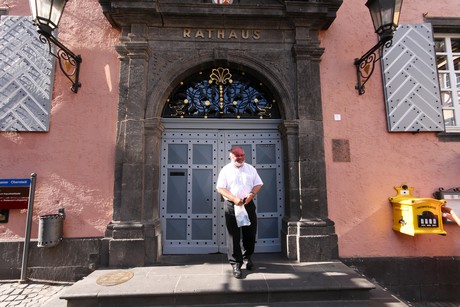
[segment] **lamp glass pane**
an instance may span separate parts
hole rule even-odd
[[[393,21],[393,7],[388,5],[386,2],[382,4],[381,12],[382,18],[382,24],[384,25],[391,24]]]
[[[380,35],[383,33],[388,33],[388,31],[394,32],[399,23],[399,18],[403,0],[369,0],[366,4],[370,11],[371,16],[373,21],[375,31]]]
[[[401,10],[403,0],[396,0],[395,2],[394,9],[394,13],[393,22],[396,28],[398,26],[399,22],[399,21]]]
[[[53,31],[58,25],[64,9],[67,2],[67,0],[29,0],[30,7],[32,14],[32,18],[42,24],[46,24],[51,27]]]
[[[36,0],[29,0],[29,4],[32,17],[33,20],[37,19],[36,18],[37,12],[36,7],[37,3],[36,5]]]
[[[49,20],[51,11],[52,0],[42,0],[44,1],[37,0],[36,2],[37,8],[36,13],[36,17],[40,17],[41,19],[45,19]]]
[[[366,5],[369,9],[373,23],[375,31],[377,32],[377,31],[380,27],[382,24],[382,22],[380,14],[380,4],[378,0],[368,0],[366,4]]]
[[[51,13],[50,19],[53,24],[57,27],[59,23],[61,17],[65,6],[67,1],[68,0],[51,0],[52,3],[53,9]],[[49,1],[51,1],[50,0],[46,0]]]
[[[395,0],[391,1],[386,0],[388,1],[380,0],[381,5],[381,9],[380,7],[382,19],[381,22],[382,22],[380,26],[382,27],[383,25],[384,29],[381,30],[388,30],[393,28],[393,31],[395,27],[394,24],[394,10]]]

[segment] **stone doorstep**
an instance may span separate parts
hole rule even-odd
[[[213,304],[239,304],[243,303],[264,304],[280,302],[309,301],[365,300],[369,299],[369,292],[377,287],[340,261],[305,263],[299,263],[264,254],[254,256],[255,270],[249,271],[243,269],[243,279],[235,279],[232,274],[230,265],[217,256],[213,262],[203,262],[196,261],[135,268],[122,270],[113,269],[105,270],[97,270],[82,280],[76,283],[64,291],[60,297],[68,301],[68,306],[113,306],[114,302],[117,306],[174,305]],[[112,281],[110,276],[115,276]],[[113,285],[106,284],[117,283]]]

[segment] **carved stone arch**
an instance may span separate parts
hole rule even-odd
[[[101,7],[106,17],[113,26],[121,29],[120,44],[116,49],[120,56],[120,80],[114,191],[113,222],[107,226],[106,236],[108,264],[113,267],[148,265],[154,263],[161,246],[161,229],[159,221],[159,150],[165,121],[160,119],[166,99],[173,90],[173,85],[204,65],[244,67],[247,71],[271,86],[278,99],[283,121],[280,127],[284,149],[285,191],[285,207],[282,228],[283,247],[286,257],[300,261],[318,261],[338,258],[338,245],[333,222],[328,217],[320,68],[320,58],[324,51],[318,39],[319,31],[328,30],[343,0],[287,1],[265,0],[263,7],[258,0],[242,1],[233,6],[210,6],[201,1],[147,1],[101,0]],[[254,31],[252,36],[235,34],[247,30]]]
[[[180,64],[175,65],[171,65],[171,68],[162,72],[162,81],[152,85],[152,96],[147,100],[146,118],[160,118],[167,99],[176,84],[193,73],[203,69],[220,66],[239,69],[247,72],[257,79],[264,83],[269,85],[273,94],[278,102],[282,118],[286,120],[291,120],[297,118],[297,113],[292,95],[293,89],[288,89],[289,85],[287,81],[288,76],[281,77],[279,73],[272,68],[272,66],[265,64],[265,62],[250,56],[228,52],[226,58],[216,58],[215,53],[209,54],[205,59],[203,56],[189,59],[187,68]],[[172,80],[167,83],[166,80]]]
[[[289,87],[291,87],[293,82],[289,82],[289,76],[287,71],[275,70],[277,66],[272,64],[274,62],[268,62],[264,59],[259,58],[239,53],[234,55],[229,51],[229,59],[233,61],[233,58],[238,59],[239,63],[257,78],[261,79],[264,82],[273,86],[273,91],[277,96],[277,101],[279,101],[280,112],[284,120],[292,120],[298,117],[293,95],[294,89]]]
[[[147,103],[146,112],[146,118],[161,118],[162,111],[166,102],[167,98],[170,94],[174,87],[174,84],[177,84],[181,79],[185,78],[194,72],[199,69],[199,65],[193,63],[187,67],[179,64],[173,65],[170,66],[170,69],[163,71],[160,81],[157,81],[158,77],[151,81],[151,94],[148,99]]]

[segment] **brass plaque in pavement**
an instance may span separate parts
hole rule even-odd
[[[111,286],[120,284],[125,282],[132,278],[134,275],[134,273],[130,271],[114,271],[116,272],[111,272],[101,276],[97,278],[96,282],[98,285],[107,286]]]

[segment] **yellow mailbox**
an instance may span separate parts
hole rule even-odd
[[[409,235],[413,236],[416,234],[435,234],[444,235],[448,234],[443,230],[443,225],[441,208],[446,202],[445,200],[441,200],[430,198],[420,198],[414,197],[412,193],[414,189],[404,185],[400,186],[402,187],[394,187],[397,192],[397,195],[389,198],[393,209],[393,230]]]

